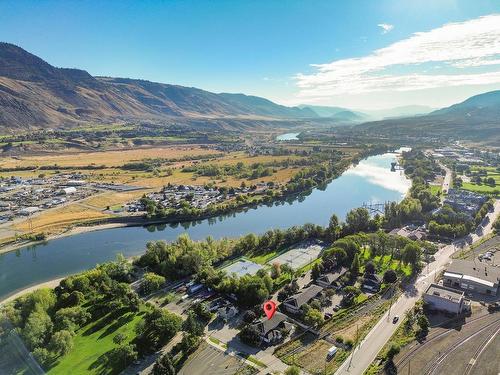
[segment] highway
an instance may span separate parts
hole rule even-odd
[[[385,314],[363,340],[352,352],[335,374],[338,375],[362,375],[374,360],[380,351],[389,340],[403,320],[403,317],[414,305],[428,285],[434,281],[435,275],[439,273],[450,260],[451,255],[458,250],[460,241],[457,241],[452,244],[446,246],[440,249],[435,255],[435,261],[426,266],[414,284],[409,287],[405,291]],[[500,213],[500,200],[495,200],[494,211],[488,214],[489,220],[486,225],[480,226],[476,232],[472,235],[472,243],[476,242],[492,232],[492,225],[495,219]],[[401,318],[396,324],[392,324],[392,318],[397,315]]]

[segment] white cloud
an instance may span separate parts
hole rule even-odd
[[[389,24],[385,23],[381,23],[381,24],[376,25],[382,29],[381,33],[384,34],[385,34],[389,32],[394,28],[394,25]]]
[[[500,62],[500,13],[463,22],[446,24],[441,27],[425,32],[418,32],[408,38],[392,44],[363,57],[343,59],[324,64],[313,64],[314,72],[309,74],[297,74],[295,78],[299,91],[298,97],[314,99],[337,95],[354,94],[383,91],[404,91],[455,86],[500,83],[500,69],[491,69]],[[421,67],[426,63],[433,63],[434,67],[443,67],[440,74],[427,74],[428,67]],[[489,67],[489,70],[478,72],[476,67]],[[395,68],[405,68],[397,70],[411,70],[413,73],[397,72]]]

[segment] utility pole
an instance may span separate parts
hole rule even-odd
[[[388,312],[387,321],[389,321],[390,317],[391,309],[393,301],[394,289],[394,283],[391,287],[391,289],[390,304]]]

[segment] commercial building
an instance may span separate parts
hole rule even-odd
[[[481,262],[477,262],[462,260],[454,260],[446,269],[443,275],[443,285],[489,295],[497,295],[500,279],[500,269]]]
[[[423,299],[426,306],[433,310],[438,310],[455,314],[459,314],[469,307],[464,297],[464,292],[451,288],[435,284],[431,284],[423,294]]]
[[[312,285],[305,289],[301,292],[295,295],[290,297],[283,302],[283,305],[287,311],[296,314],[300,312],[301,307],[305,305],[319,294],[324,289],[317,285]]]

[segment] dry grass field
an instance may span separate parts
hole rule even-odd
[[[108,167],[119,166],[131,161],[136,161],[147,158],[180,158],[188,156],[194,156],[216,154],[217,151],[202,148],[196,145],[184,145],[182,146],[143,148],[138,148],[123,150],[116,150],[97,152],[87,152],[56,154],[51,154],[40,156],[26,156],[13,158],[9,157],[0,159],[0,167],[5,168],[36,166],[49,166],[56,165],[64,167],[72,166],[93,165],[104,165]]]
[[[97,219],[103,219],[111,216],[98,210],[96,210],[89,207],[83,206],[77,203],[73,203],[63,207],[46,211],[32,217],[31,222],[31,227],[33,232],[44,232],[50,234],[58,233],[62,231],[72,224],[88,222]],[[30,230],[30,224],[27,220],[13,225],[13,229],[29,232]]]

